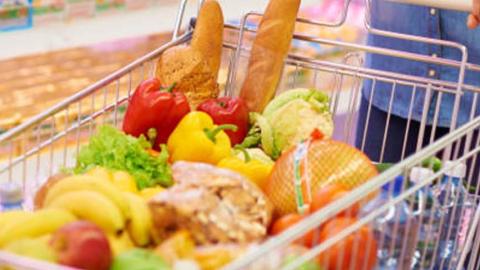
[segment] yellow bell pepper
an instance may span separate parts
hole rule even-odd
[[[243,159],[237,156],[233,156],[222,159],[217,165],[219,167],[229,169],[233,171],[237,172],[248,178],[260,188],[264,189],[267,181],[273,168],[273,162],[269,163],[256,159],[252,159],[248,153],[244,150],[241,150],[244,152],[245,158]]]
[[[218,126],[214,125],[212,118],[207,114],[203,112],[189,112],[179,123],[168,139],[167,146],[173,162],[181,160],[185,161],[200,162],[216,164],[222,159],[231,155],[231,145],[229,137],[223,130],[236,130],[236,125],[222,125]]]

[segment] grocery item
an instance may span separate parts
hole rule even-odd
[[[159,186],[155,187],[146,188],[139,192],[139,195],[142,196],[143,199],[148,201],[149,200],[155,196],[159,193],[164,191],[166,189]]]
[[[133,193],[137,193],[139,191],[138,190],[135,179],[127,172],[123,171],[114,171],[112,174],[111,180],[114,185],[120,190]]]
[[[362,226],[353,233],[340,240],[319,254],[317,259],[322,269],[328,270],[347,269],[358,269],[371,270],[376,269],[377,261],[377,242],[374,237],[374,234],[368,226]],[[349,217],[339,217],[327,222],[322,228],[320,234],[320,242],[324,242],[341,232],[345,229],[355,224],[359,220]],[[383,270],[387,268],[379,268]]]
[[[196,261],[202,270],[213,270],[220,269],[240,256],[246,251],[247,246],[238,245],[234,244],[218,244],[220,245],[203,246],[195,249],[193,255],[194,260]]]
[[[419,223],[418,240],[414,257],[412,260],[412,269],[431,269],[433,266],[433,259],[435,255],[435,243],[440,236],[440,230],[439,225],[441,214],[438,207],[433,207],[434,205],[438,205],[437,198],[433,196],[430,186],[425,186],[416,192],[413,201],[413,214]],[[415,167],[410,171],[409,180],[412,185],[418,184],[427,179],[432,177],[434,173],[432,169],[430,169],[419,167]]]
[[[313,194],[323,187],[330,184],[340,184],[348,190],[350,190],[364,183],[378,174],[375,167],[368,158],[360,151],[353,147],[343,143],[329,139],[324,140],[318,139],[310,139],[285,152],[276,162],[266,186],[265,193],[275,207],[276,214],[283,215],[304,209],[311,201],[311,194]],[[295,188],[295,181],[301,190]]]
[[[57,261],[57,256],[54,250],[49,246],[47,242],[42,239],[38,238],[31,239],[29,238],[24,238],[12,242],[3,248],[4,251],[10,252],[19,255],[37,259],[47,261],[53,263]]]
[[[306,216],[295,213],[291,213],[283,216],[275,220],[271,229],[271,235],[277,235],[299,222],[305,218]],[[318,232],[313,230],[306,233],[299,239],[295,240],[294,244],[303,245],[307,247],[311,247],[315,243],[317,242],[318,238]]]
[[[130,208],[121,191],[114,186],[108,179],[100,179],[96,177],[87,175],[73,175],[65,178],[50,188],[46,195],[42,205],[49,205],[59,197],[76,191],[91,191],[99,193],[109,200],[117,207],[121,210],[122,215],[126,218],[130,217]]]
[[[195,249],[195,245],[194,241],[189,232],[184,230],[181,230],[176,232],[171,236],[164,241],[163,241],[155,248],[154,252],[158,255],[164,259],[171,265],[177,260],[187,258],[191,258]]]
[[[235,148],[235,152],[237,157],[240,158],[245,161],[246,160],[246,156],[244,152],[245,151],[246,151],[248,155],[252,160],[256,160],[260,161],[265,164],[270,165],[274,165],[275,162],[261,149],[259,148],[243,148],[240,146]]]
[[[390,205],[388,209],[375,219],[373,226],[375,237],[378,244],[378,264],[381,269],[404,269],[410,267],[415,253],[418,227],[418,221],[406,202],[402,200],[394,205]],[[403,177],[399,176],[395,180],[384,185],[379,195],[364,206],[360,212],[360,216],[365,216],[385,205],[389,204],[392,197],[397,197],[402,193],[404,182]]]
[[[446,171],[440,183],[436,184],[433,189],[433,194],[438,200],[441,215],[443,220],[442,226],[440,229],[439,246],[437,251],[434,269],[449,269],[450,265],[457,265],[459,258],[464,247],[469,229],[470,220],[473,218],[475,210],[474,196],[469,194],[463,183],[463,181],[466,176],[466,165],[463,163],[457,163],[453,161],[447,161],[445,164]]]
[[[284,64],[284,60],[289,50],[293,34],[297,14],[301,0],[270,0],[259,26],[255,39],[253,43],[248,66],[247,76],[241,89],[240,96],[246,103],[249,110],[256,112],[261,112],[274,95],[279,82]]]
[[[61,227],[66,224],[76,220],[75,216],[65,210],[57,209],[43,209],[27,215],[20,216],[7,222],[4,226],[0,227],[0,248],[16,240],[24,238],[33,238],[54,232]],[[6,218],[13,218],[11,216]]]
[[[328,139],[332,136],[334,129],[332,116],[329,110],[329,97],[324,93],[314,89],[308,89],[300,88],[287,91],[274,98],[267,106],[261,115],[253,115],[254,120],[259,129],[262,147],[271,157],[276,158],[285,150],[308,138],[313,131],[318,130]],[[248,136],[255,136],[253,133]]]
[[[113,262],[109,270],[122,270],[126,269],[131,270],[169,270],[170,268],[164,260],[160,257],[156,255],[151,251],[143,249],[133,249],[122,253],[114,258]]]
[[[74,191],[65,193],[55,198],[44,207],[48,208],[63,209],[69,211],[80,219],[88,220],[96,224],[107,232],[115,234],[119,232],[124,228],[125,222],[125,218],[120,210],[110,199],[95,191],[79,190],[81,191]]]
[[[119,235],[113,235],[111,234],[107,235],[109,242],[110,247],[112,251],[112,253],[114,257],[128,250],[132,249],[136,246],[135,245],[130,237],[128,232],[124,231]]]
[[[127,225],[127,229],[131,238],[137,246],[144,246],[149,244],[151,240],[150,237],[150,232],[152,228],[152,219],[150,211],[147,204],[143,198],[137,195],[125,191],[125,197],[129,205],[132,210],[131,215],[131,219]]]
[[[348,190],[340,184],[336,183],[337,184],[330,184],[325,186],[321,188],[316,192],[312,196],[312,200],[310,210],[314,212],[319,210],[331,203],[335,201],[348,194]],[[336,216],[347,216],[356,217],[361,207],[361,203],[357,202],[343,211]]]
[[[77,173],[83,173],[97,166],[101,166],[109,169],[126,171],[134,177],[140,190],[144,188],[159,185],[166,187],[173,185],[170,168],[167,163],[168,157],[168,152],[164,148],[157,156],[153,156],[146,150],[152,147],[144,137],[137,138],[126,135],[112,126],[104,125],[99,128],[96,135],[91,137],[88,145],[82,147],[77,157],[77,165],[74,171]]]
[[[175,179],[177,184],[164,192],[160,193],[149,202],[154,222],[154,235],[159,239],[165,239],[175,231],[183,229],[189,231],[197,244],[222,243],[246,243],[261,240],[266,236],[268,226],[271,219],[271,205],[261,191],[252,183],[241,175],[228,170],[220,169],[208,164],[185,162],[176,162],[172,167]]]
[[[232,125],[222,125],[218,126],[214,125],[212,118],[207,114],[203,112],[191,112],[184,117],[177,126],[169,138],[167,145],[173,162],[181,160],[185,161],[206,162],[204,163],[216,164],[222,159],[231,155],[231,144],[229,139],[224,130],[234,130],[236,127]]]
[[[139,85],[130,99],[128,105],[123,123],[123,131],[127,134],[137,137],[144,134],[152,143],[152,148],[159,150],[161,144],[165,144],[168,138],[178,123],[190,110],[187,99],[183,93],[174,91],[174,86],[162,89],[161,82],[156,78],[152,78],[144,81]]]
[[[18,209],[22,209],[23,199],[23,193],[20,185],[14,182],[7,182],[3,183],[0,183],[0,211],[5,211]]]
[[[216,81],[218,74],[220,68],[223,42],[224,20],[222,10],[219,4],[216,0],[205,0],[200,9],[196,23],[191,43],[192,48],[199,51],[207,61]]]
[[[36,192],[34,196],[34,205],[35,209],[39,209],[43,207],[43,203],[48,192],[50,188],[54,186],[55,184],[64,179],[67,177],[67,174],[62,173],[58,173],[49,177],[40,187]]]
[[[67,224],[54,233],[50,242],[51,247],[56,251],[59,263],[64,265],[87,270],[108,270],[112,261],[112,253],[107,236],[104,233],[98,226],[86,221],[78,221]]]
[[[329,110],[329,100],[327,95],[315,89],[296,89],[285,92],[273,100],[265,110],[263,114],[273,128],[273,134],[275,141],[275,147],[281,152],[308,138],[314,130],[319,130],[326,139],[332,136],[334,127],[332,116]]]
[[[265,162],[258,159],[253,159],[247,151],[243,149],[244,153],[244,157],[243,159],[237,156],[233,156],[225,158],[219,161],[220,162],[216,165],[221,168],[225,168],[239,173],[243,175],[249,179],[254,183],[261,189],[265,189],[265,184],[269,177],[273,167],[273,163]]]
[[[175,89],[180,92],[184,93],[188,100],[192,109],[196,108],[200,103],[208,99],[217,97],[219,93],[218,85],[216,81],[216,75],[201,52],[189,46],[177,46],[166,50],[160,57],[157,63],[156,76],[159,80],[167,85],[171,85],[175,84]]]
[[[11,223],[15,222],[31,215],[32,215],[32,212],[29,212],[21,210],[11,210],[7,211],[4,211],[0,212],[0,231],[6,226]]]
[[[260,114],[256,113],[251,113],[250,118],[253,125],[246,137],[240,146],[246,148],[257,147],[261,146],[264,151],[270,158],[277,159],[280,154],[280,152],[275,145],[273,129],[267,119]]]
[[[228,97],[222,97],[217,99],[210,99],[205,101],[198,106],[197,110],[205,112],[211,116],[215,124],[219,125],[228,124],[232,124],[237,127],[237,131],[226,130],[225,132],[229,137],[232,145],[240,144],[246,136],[248,131],[249,121],[249,113],[244,102],[241,99]]]

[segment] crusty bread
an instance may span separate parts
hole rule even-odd
[[[169,49],[162,54],[157,63],[156,76],[164,85],[171,85],[176,84],[175,89],[184,93],[187,97],[192,109],[202,102],[208,99],[217,97],[219,93],[219,89],[215,77],[206,61],[201,53],[189,46],[178,46]]]
[[[221,62],[222,46],[223,42],[224,20],[222,10],[219,4],[216,0],[206,0],[202,5],[199,14],[192,39],[191,46],[202,54],[208,63],[216,80]]]
[[[247,75],[241,90],[240,96],[246,103],[250,111],[261,112],[272,98],[274,95],[282,74],[284,60],[289,50],[293,34],[297,14],[301,0],[271,0],[262,19],[256,36],[253,45],[250,57]]]

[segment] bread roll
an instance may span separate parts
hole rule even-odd
[[[224,21],[223,14],[219,3],[215,0],[205,0],[200,10],[192,40],[191,46],[202,54],[208,63],[216,81],[221,63],[222,47],[223,41]]]
[[[176,84],[175,89],[184,93],[188,98],[191,108],[194,109],[202,102],[208,99],[217,97],[219,93],[219,89],[213,72],[201,53],[189,46],[178,46],[169,49],[162,54],[157,63],[156,77],[166,86]]]
[[[261,112],[273,97],[282,74],[284,60],[289,50],[294,30],[295,22],[301,0],[271,0],[262,19],[255,39],[253,45],[249,62],[247,75],[241,90],[240,96],[246,103],[250,111]]]

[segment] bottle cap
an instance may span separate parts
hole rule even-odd
[[[420,167],[415,167],[411,169],[409,177],[410,182],[415,183],[415,184],[418,183],[423,180],[432,176],[434,173],[431,169]]]
[[[445,168],[447,168],[446,172],[445,173],[446,176],[457,178],[464,178],[466,175],[466,165],[463,163],[458,163],[454,161],[447,161],[445,164]]]
[[[401,193],[403,189],[403,183],[404,179],[402,175],[398,175],[394,180],[389,182],[382,186],[382,190],[385,192],[389,192],[393,187],[393,195],[397,195]]]
[[[3,203],[15,203],[20,202],[23,200],[23,196],[21,188],[19,185],[12,182],[6,182],[8,183],[4,183],[0,184],[0,202]]]

